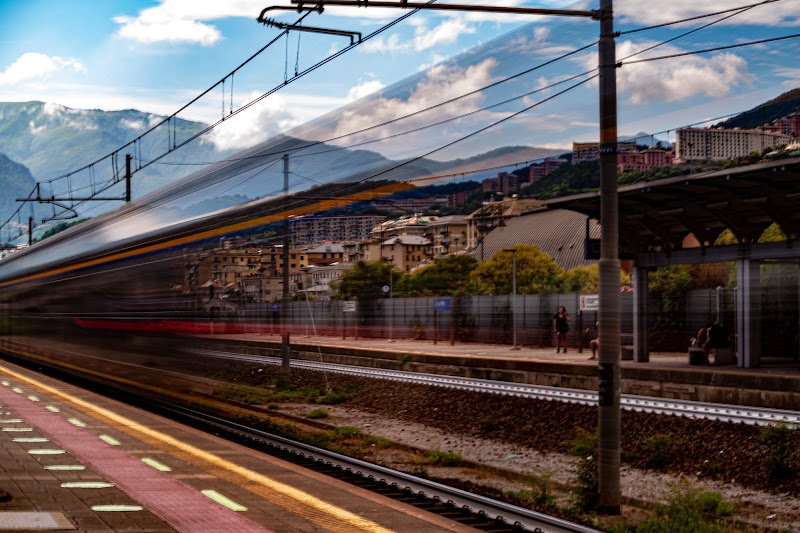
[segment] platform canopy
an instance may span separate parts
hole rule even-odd
[[[684,239],[690,232],[705,246],[713,246],[715,240],[725,229],[730,228],[741,243],[756,243],[766,228],[776,222],[791,240],[800,236],[800,156],[787,159],[619,187],[619,235],[621,249],[637,254],[678,250],[682,248]],[[600,191],[547,200],[545,205],[552,209],[567,209],[580,212],[602,222],[600,215]]]

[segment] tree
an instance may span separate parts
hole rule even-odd
[[[518,245],[513,247],[516,251],[517,294],[540,294],[557,292],[559,288],[559,283],[564,271],[549,255],[540,251],[535,245]],[[472,273],[470,277],[470,288],[473,294],[510,294],[512,290],[512,253],[499,250],[490,259],[480,264]]]
[[[401,282],[396,285],[396,294],[403,296],[456,296],[466,294],[471,274],[477,266],[477,260],[471,256],[463,255],[457,255],[442,259],[436,259],[430,264],[418,269],[411,274],[404,277]]]
[[[590,265],[583,265],[569,270],[564,273],[561,282],[561,288],[563,292],[570,293],[597,293],[599,289],[599,267],[597,263]]]
[[[361,301],[377,299],[390,296],[381,292],[382,285],[388,285],[391,277],[395,283],[400,282],[405,274],[401,271],[396,269],[392,263],[385,258],[374,262],[358,261],[352,269],[343,274],[339,281],[332,284],[335,291],[331,298],[336,299],[357,299]]]

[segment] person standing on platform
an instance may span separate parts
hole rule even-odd
[[[571,319],[564,306],[560,306],[557,313],[554,315],[553,322],[553,329],[557,336],[557,353],[559,353],[563,343],[564,353],[567,353],[567,333],[569,330],[569,323]]]

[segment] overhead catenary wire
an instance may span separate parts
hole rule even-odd
[[[760,2],[727,9],[704,14],[664,23],[617,32],[617,35],[623,35],[656,29],[685,23],[722,14],[748,9],[766,4],[778,2],[783,0],[765,0]]]
[[[661,59],[667,59],[684,55],[691,55],[701,53],[706,53],[714,51],[751,45],[796,37],[799,35],[790,35],[781,37],[750,42],[748,43],[740,43],[733,45],[712,48],[704,50],[684,53],[680,54],[674,54],[641,60],[635,61],[625,61],[624,64],[631,64],[639,62],[650,61]],[[781,0],[766,0],[766,1],[721,11],[719,11],[705,15],[682,20],[646,28],[641,28],[623,33],[632,33],[635,31],[642,31],[670,24],[676,24],[681,22],[685,22],[723,13],[734,12],[733,16],[753,7],[775,2],[779,1]],[[177,134],[176,132],[177,128],[175,124],[175,132],[170,140],[172,141],[172,150],[176,149],[188,143],[209,130],[209,128],[187,140],[179,144],[177,142]],[[388,25],[378,30],[363,40],[366,40],[382,31],[384,31],[404,18],[414,13],[410,12],[394,21]],[[333,56],[302,72],[298,74],[298,77],[322,65],[335,56]],[[147,162],[143,164],[141,163],[145,160],[138,156],[137,160],[139,164],[137,170],[138,170],[154,162],[158,161],[158,159]],[[233,106],[233,96],[232,79],[231,80],[231,97],[230,114],[232,115],[245,109],[245,106],[235,112],[232,110]],[[233,74],[254,58],[259,53],[256,53],[238,67],[229,75],[232,78]],[[141,141],[139,137],[133,141],[135,148],[138,146],[138,150],[141,150]],[[533,69],[529,69],[514,76],[517,77],[537,68],[542,68],[538,66]],[[80,171],[80,169],[64,175],[60,177],[69,177],[73,174]],[[492,85],[480,89],[467,94],[473,94],[494,85],[493,83]],[[340,51],[339,55],[347,51],[353,47],[351,46]],[[564,55],[571,55],[582,50],[577,48],[576,50]],[[292,150],[297,150],[306,148],[307,146],[293,147]],[[319,144],[326,141],[316,141],[318,142],[310,143],[309,145]],[[683,34],[686,35],[703,28],[699,28]],[[184,109],[193,102],[197,100],[197,98],[185,106],[180,109]],[[113,156],[116,156],[116,152],[112,154],[112,165],[115,161]],[[376,125],[367,129],[373,129],[382,126],[380,125]],[[505,80],[501,80],[497,83],[501,83],[509,79],[513,79],[513,76]],[[681,37],[679,36],[665,42],[670,42]],[[51,182],[59,179],[58,177],[46,181]],[[550,61],[555,61],[564,57],[561,56]],[[584,49],[592,46],[596,43],[589,44]],[[437,105],[445,105],[450,102],[444,102]],[[268,43],[261,51],[268,47],[270,43]],[[276,39],[280,38],[283,34],[276,36]],[[298,59],[299,57],[299,41],[298,43]],[[647,50],[637,52],[637,54],[642,53]],[[156,126],[148,131],[151,131],[159,126]],[[258,157],[262,157],[269,154],[263,154]],[[310,12],[304,15],[300,20],[310,13]],[[221,81],[224,85],[225,78]],[[720,21],[716,21],[708,25],[716,23]],[[169,119],[164,120],[169,123]],[[349,135],[356,134],[354,133],[350,133]],[[424,113],[424,110],[419,111]],[[170,163],[162,163],[165,164],[172,164]],[[103,160],[101,158],[98,162]],[[219,124],[218,121],[215,125]],[[468,95],[462,95],[463,97]],[[542,65],[548,64],[549,62]],[[707,25],[703,27],[709,26]]]

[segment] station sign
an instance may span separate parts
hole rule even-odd
[[[343,312],[355,312],[356,310],[356,301],[344,301],[343,304]]]
[[[274,312],[280,312],[281,306],[281,304],[279,303],[272,303],[270,307],[271,311]]]
[[[581,294],[579,297],[579,309],[582,311],[599,311],[599,294]]]
[[[451,298],[434,298],[434,311],[447,311],[451,310]]]

